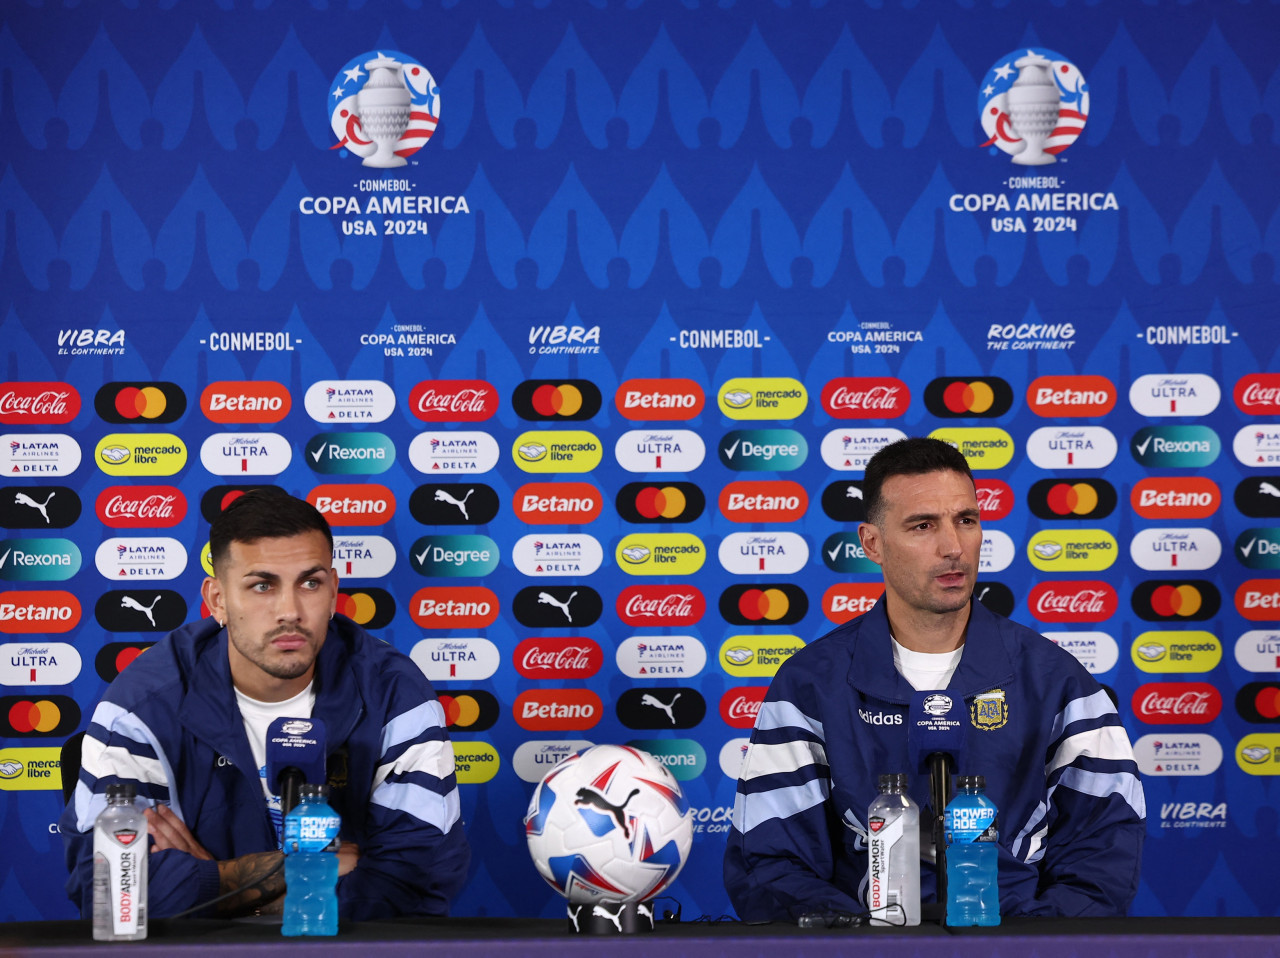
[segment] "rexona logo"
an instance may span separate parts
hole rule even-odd
[[[679,378],[675,379],[631,379],[621,384],[615,395],[615,404],[619,412],[628,420],[689,420],[699,415],[704,408],[705,396],[700,385],[689,379]]]
[[[872,428],[848,428],[831,430],[821,440],[820,453],[823,461],[829,468],[840,471],[862,471],[872,456],[886,445],[907,438],[905,433],[896,429]]]
[[[62,581],[72,578],[80,569],[82,560],[79,548],[71,540],[60,538],[25,539],[24,538],[0,540],[0,579],[12,581]]]
[[[790,583],[735,585],[724,590],[719,601],[719,612],[725,621],[739,625],[784,625],[795,624],[804,618],[809,608],[808,598],[803,589]]]
[[[517,385],[512,396],[512,406],[521,418],[530,421],[584,421],[592,418],[601,410],[602,396],[597,386],[588,380],[572,379],[568,380],[528,380]]]
[[[82,509],[82,504],[76,492],[67,486],[9,486],[0,496],[0,527],[12,529],[36,528],[43,529],[68,527],[79,519]]]
[[[1269,423],[1243,427],[1237,432],[1233,440],[1233,452],[1240,463],[1255,468],[1273,467],[1280,464],[1280,424]]]
[[[538,473],[589,472],[600,464],[603,454],[603,446],[597,437],[589,432],[568,430],[555,432],[545,431],[527,432],[518,437],[512,448],[513,460],[522,471]]]
[[[706,649],[698,639],[687,635],[631,636],[619,646],[615,654],[615,662],[620,672],[629,677],[638,679],[661,678],[687,678],[699,674],[706,665]]]
[[[1131,698],[1131,707],[1135,717],[1147,724],[1209,724],[1220,714],[1222,705],[1221,694],[1215,686],[1204,682],[1183,682],[1179,683],[1149,683],[1138,687]]]
[[[520,727],[530,730],[584,730],[594,727],[603,716],[603,705],[598,695],[588,689],[532,689],[519,694],[513,706],[513,716]]]
[[[1280,672],[1280,630],[1269,629],[1267,630],[1250,630],[1241,635],[1235,645],[1235,657],[1238,664],[1248,672]]]
[[[478,689],[450,690],[448,694],[440,693],[438,699],[445,713],[446,727],[452,732],[472,732],[483,731],[492,727],[500,716],[500,707],[496,698],[489,692]],[[470,745],[479,743],[464,743]]]
[[[808,455],[808,445],[803,435],[792,429],[766,429],[762,430],[733,430],[720,439],[717,449],[721,463],[734,471],[768,471],[779,472],[795,470],[803,465]]]
[[[1132,382],[1129,392],[1129,401],[1134,410],[1143,416],[1166,416],[1195,417],[1207,415],[1216,409],[1221,399],[1221,393],[1218,384],[1211,376],[1203,374],[1149,374],[1140,376]]]
[[[56,695],[38,698],[0,695],[0,734],[7,738],[64,737],[79,726],[81,715],[79,707],[74,700],[67,696]]]
[[[187,461],[187,448],[177,435],[166,433],[117,433],[107,435],[100,440],[95,449],[95,460],[99,468],[109,476],[167,476],[175,474],[185,466]]]
[[[214,475],[227,476],[277,475],[285,470],[292,460],[292,444],[284,436],[273,433],[238,434],[234,433],[214,433],[202,443],[200,456],[203,467]]]
[[[1140,737],[1133,745],[1134,758],[1142,774],[1157,776],[1203,776],[1215,773],[1222,763],[1223,750],[1219,742],[1213,736],[1197,733],[1180,733],[1169,735],[1150,734]]]
[[[1115,436],[1107,428],[1094,426],[1072,427],[1049,426],[1037,429],[1028,437],[1025,448],[1027,455],[1036,466],[1046,470],[1069,469],[1101,469],[1110,464],[1117,454],[1118,446]]]
[[[110,683],[130,664],[140,655],[156,643],[150,642],[112,642],[104,645],[95,656],[95,670],[103,681]]]
[[[1144,580],[1136,585],[1131,595],[1131,604],[1134,611],[1140,618],[1149,621],[1204,621],[1216,616],[1221,606],[1221,597],[1217,587],[1207,580]]]
[[[1251,682],[1246,684],[1237,692],[1235,703],[1237,711],[1244,720],[1255,724],[1280,724],[1280,686],[1274,682]]]
[[[513,547],[511,557],[518,571],[527,576],[536,577],[584,576],[598,571],[603,561],[603,550],[598,540],[587,534],[567,534],[563,535],[527,535],[518,540]]]
[[[471,577],[489,575],[497,566],[501,552],[493,539],[483,535],[427,535],[417,539],[409,549],[411,567],[420,574],[429,577]]]
[[[1112,617],[1117,610],[1119,602],[1117,593],[1110,584],[1100,581],[1051,581],[1038,584],[1033,588],[1027,599],[1028,609],[1034,617],[1044,622],[1061,623],[1094,623],[1104,621]]]
[[[218,485],[210,488],[201,496],[200,505],[201,514],[205,521],[211,523],[233,502],[245,493],[252,489],[260,489],[283,493],[285,491],[277,486],[264,483],[256,483],[240,485]]]
[[[410,601],[410,614],[416,624],[425,629],[483,629],[495,622],[500,610],[500,602],[493,591],[485,587],[450,586],[446,587],[425,587],[417,591]]]
[[[347,422],[374,423],[386,420],[395,409],[395,396],[391,387],[386,383],[374,380],[323,380],[312,384],[304,395],[304,406],[308,415],[312,420],[324,424]]]
[[[384,589],[372,587],[362,588],[354,588],[343,587],[338,594],[336,611],[346,616],[367,629],[380,629],[390,624],[394,619],[396,612],[396,604],[390,593]]]
[[[1221,451],[1221,443],[1216,433],[1210,427],[1195,425],[1171,425],[1167,426],[1149,426],[1139,429],[1130,439],[1130,450],[1137,463],[1150,468],[1200,468],[1211,464],[1217,459]]]
[[[821,502],[823,511],[828,518],[838,522],[858,523],[866,520],[861,480],[841,480],[830,484],[824,489]]]
[[[1109,671],[1116,666],[1119,658],[1119,646],[1109,634],[1102,632],[1044,632],[1045,637],[1073,655],[1091,674],[1098,675]]]
[[[186,569],[188,557],[185,547],[176,539],[167,537],[129,538],[116,538],[105,539],[97,548],[95,554],[95,564],[100,574],[115,581],[166,580],[175,578]]]
[[[372,431],[363,432],[321,433],[307,441],[305,448],[307,465],[317,473],[347,475],[369,475],[384,473],[395,461],[395,446],[385,434]]]
[[[0,632],[11,634],[30,634],[65,633],[75,628],[80,622],[82,611],[79,600],[69,592],[57,590],[45,591],[12,591],[0,592]]]
[[[500,757],[493,745],[484,742],[453,740],[452,745],[453,749],[456,780],[460,785],[473,784],[482,784],[489,781],[495,777],[500,767]]]
[[[700,517],[705,507],[705,497],[700,487],[688,482],[670,482],[659,485],[650,483],[637,482],[624,485],[619,491],[615,499],[615,507],[619,515],[626,521],[647,524],[691,522]]]
[[[1134,485],[1130,497],[1130,503],[1135,512],[1144,518],[1165,520],[1170,519],[1194,519],[1207,518],[1216,512],[1221,502],[1221,491],[1212,479],[1195,476],[1182,477],[1149,477],[1141,479]],[[1280,494],[1276,504],[1280,507]]]
[[[516,620],[527,627],[536,628],[577,628],[589,626],[598,621],[603,612],[603,600],[596,590],[584,585],[564,586],[546,584],[522,588],[512,600],[511,607]]]
[[[1233,392],[1234,401],[1241,411],[1251,415],[1280,415],[1280,373],[1258,373],[1244,376],[1236,382]]]
[[[687,533],[637,533],[622,537],[615,550],[615,561],[622,570],[632,575],[687,575],[697,572],[706,561],[706,547],[698,537]]]
[[[973,470],[1003,469],[1012,459],[1015,451],[1015,444],[1011,436],[1003,430],[994,428],[946,427],[932,431],[929,437],[949,443],[959,450]]]
[[[0,423],[20,425],[37,424],[44,425],[68,423],[75,419],[81,409],[81,399],[78,391],[67,383],[57,382],[11,382],[0,383]]]
[[[129,486],[119,485],[107,487],[98,495],[95,505],[97,517],[103,525],[114,528],[168,528],[178,525],[187,515],[187,499],[180,489],[172,486]]]
[[[12,748],[0,749],[0,790],[12,791],[47,790],[58,790],[61,786],[61,774],[60,747],[38,747],[34,748]]]
[[[188,609],[187,603],[178,591],[167,589],[145,589],[110,590],[99,597],[95,606],[95,619],[101,627],[111,632],[168,632],[179,626],[186,620]]]
[[[826,617],[837,624],[841,624],[870,611],[883,595],[884,587],[882,583],[841,583],[829,587],[824,595],[822,607]]]
[[[389,574],[395,566],[397,553],[394,544],[384,536],[363,535],[359,536],[335,535],[333,552],[334,566],[343,578],[380,578]]]
[[[1152,673],[1201,673],[1210,671],[1220,663],[1222,656],[1222,646],[1217,637],[1205,631],[1153,631],[1141,633],[1132,643],[1131,656],[1133,663],[1142,671]]]
[[[81,672],[81,657],[74,647],[66,643],[30,641],[29,642],[0,644],[0,684],[8,686],[57,686],[70,684]]]
[[[706,755],[703,746],[693,739],[677,738],[663,739],[639,739],[631,740],[626,743],[630,747],[646,751],[659,761],[677,781],[689,781],[701,775],[706,766]]]
[[[523,742],[516,750],[512,758],[512,765],[517,775],[521,780],[531,783],[539,783],[549,771],[565,759],[593,745],[589,740],[569,739],[567,740],[533,740]]]
[[[731,521],[741,523],[784,523],[796,521],[803,517],[808,508],[808,496],[803,487],[796,482],[783,480],[779,481],[738,481],[729,484],[722,489],[719,499],[719,507],[722,515]]]
[[[585,679],[597,674],[603,663],[603,652],[597,643],[585,637],[558,638],[544,637],[527,638],[518,644],[512,654],[512,662],[519,674],[530,679]]]
[[[626,727],[639,730],[662,729],[689,729],[701,724],[706,712],[706,702],[696,689],[685,687],[634,688],[623,691],[616,701],[615,711],[620,722]]]
[[[425,525],[483,525],[493,520],[500,508],[500,501],[496,492],[489,486],[482,483],[428,483],[416,488],[411,495],[409,504],[410,512],[415,520]]]
[[[276,423],[284,419],[290,411],[292,400],[289,391],[278,383],[269,380],[259,381],[220,381],[209,384],[202,392],[200,403],[203,414],[212,422],[223,424],[262,423]]]
[[[1245,568],[1259,570],[1271,570],[1280,569],[1280,528],[1251,528],[1240,534],[1235,541],[1235,554],[1237,559]]]
[[[1235,755],[1238,766],[1248,774],[1261,776],[1280,775],[1280,733],[1254,733],[1244,737],[1237,745]]]
[[[797,533],[787,532],[738,532],[723,537],[718,548],[718,557],[721,567],[734,575],[785,575],[798,573],[807,564],[809,557],[809,548],[805,539]]]
[[[619,619],[628,625],[643,627],[681,627],[695,624],[704,617],[706,609],[706,602],[702,592],[697,587],[681,584],[667,585],[635,585],[627,587],[618,594],[615,606]]]
[[[729,689],[722,697],[719,704],[721,717],[726,724],[733,728],[746,729],[754,727],[767,690],[765,686],[740,686]]]
[[[1069,481],[1054,479],[1042,479],[1033,484],[1027,495],[1028,504],[1033,514],[1042,519],[1055,520],[1087,520],[1104,518],[1112,513],[1118,502],[1116,490],[1108,481],[1101,479],[1084,479]]]
[[[395,497],[389,488],[376,483],[341,485],[335,484],[318,486],[308,494],[307,499],[326,519],[331,526],[369,526],[385,524],[394,516],[396,507]]]
[[[1216,534],[1207,528],[1150,528],[1139,531],[1130,542],[1130,557],[1140,568],[1150,571],[1189,570],[1205,570],[1215,565],[1221,556],[1221,543]]]
[[[598,518],[603,508],[603,500],[599,491],[594,485],[578,482],[558,483],[529,483],[520,487],[513,496],[513,511],[517,518],[528,524],[583,524],[591,522]]]
[[[982,521],[995,521],[1007,517],[1012,511],[1014,505],[1015,497],[1011,487],[1000,479],[975,479],[975,492]]]
[[[841,419],[885,419],[896,418],[904,414],[910,405],[911,395],[908,387],[902,380],[891,377],[840,377],[829,381],[822,390],[821,401],[824,410],[831,416]]]
[[[187,402],[185,394],[176,384],[168,382],[112,382],[101,387],[95,395],[95,412],[106,422],[120,424],[151,424],[172,423],[182,418],[186,411]]]
[[[727,674],[742,678],[770,678],[775,675],[781,664],[805,644],[803,640],[793,635],[770,634],[766,635],[742,635],[732,636],[721,645],[719,652],[719,663]]]
[[[1240,585],[1235,594],[1235,605],[1237,610],[1244,618],[1254,621],[1271,621],[1280,619],[1280,580],[1250,579]]]
[[[1115,385],[1105,377],[1092,375],[1075,376],[1043,376],[1033,380],[1027,390],[1026,401],[1029,408],[1040,417],[1099,417],[1108,414],[1114,408],[1117,398]]]
[[[417,383],[409,393],[409,409],[418,419],[429,422],[477,422],[489,419],[496,413],[499,406],[499,397],[497,391],[490,383],[480,380],[431,380]]]
[[[826,538],[821,550],[823,562],[831,570],[841,574],[862,573],[875,573],[879,571],[879,566],[867,557],[856,532],[837,532]]]
[[[1036,532],[1027,543],[1027,557],[1036,568],[1046,571],[1100,571],[1113,565],[1118,556],[1118,544],[1112,534],[1102,529],[1053,529]]]
[[[698,434],[689,430],[656,431],[650,430],[630,430],[622,435],[615,444],[615,459],[622,468],[633,473],[650,473],[691,472],[700,467],[706,456],[705,444]]]
[[[472,637],[462,638],[429,638],[421,640],[413,646],[410,656],[430,681],[437,682],[464,681],[482,681],[491,677],[501,665],[501,655],[496,645],[487,639]]]
[[[798,417],[808,405],[807,391],[800,381],[789,378],[735,378],[724,383],[718,391],[718,405],[721,412],[730,419],[745,420],[789,420]]]
[[[500,454],[496,439],[488,433],[482,432],[455,431],[451,432],[420,432],[411,442],[409,452],[410,462],[417,471],[428,475],[458,474],[480,474],[492,470],[497,464]]]
[[[926,407],[932,415],[942,418],[994,418],[1005,414],[1012,407],[1013,391],[1007,382],[999,378],[989,377],[968,378],[944,377],[932,381],[925,387],[924,398]]]

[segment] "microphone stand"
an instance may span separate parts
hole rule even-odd
[[[947,884],[945,830],[945,808],[952,796],[950,768],[952,761],[948,754],[936,751],[927,757],[930,774],[930,803],[933,814],[932,823],[932,835],[935,852],[936,900],[932,915],[923,917],[935,917],[944,924],[946,918]]]

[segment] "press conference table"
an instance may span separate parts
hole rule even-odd
[[[408,919],[343,926],[337,938],[282,938],[277,921],[161,920],[152,922],[149,939],[140,943],[93,943],[88,921],[61,921],[0,924],[0,956],[121,956],[129,954],[259,956],[270,958],[341,955],[365,958],[390,958],[428,948],[447,958],[488,955],[557,958],[562,955],[659,955],[663,958],[806,958],[856,954],[862,958],[1222,958],[1272,958],[1280,954],[1280,918],[1012,919],[995,929],[951,929],[928,923],[909,929],[861,928],[838,930],[802,930],[786,924],[746,925],[735,922],[660,923],[654,933],[608,938],[568,935],[563,920],[453,918],[445,919]]]

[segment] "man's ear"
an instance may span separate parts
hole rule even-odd
[[[881,538],[880,531],[877,526],[869,522],[862,522],[858,528],[858,535],[866,557],[877,565],[882,565]]]
[[[220,582],[214,577],[206,577],[201,588],[201,596],[210,613],[221,625],[225,625],[226,619],[226,609],[224,596]]]

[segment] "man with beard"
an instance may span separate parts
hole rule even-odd
[[[337,895],[342,918],[367,920],[405,914],[447,914],[450,899],[465,879],[469,859],[443,708],[416,664],[336,611],[339,580],[333,564],[333,537],[325,518],[309,503],[277,491],[253,489],[230,504],[211,525],[209,540],[213,574],[201,587],[211,617],[175,630],[129,665],[113,682],[94,712],[84,740],[79,780],[61,821],[70,875],[67,892],[85,916],[92,910],[93,827],[110,783],[132,783],[146,809],[150,844],[149,914],[153,917],[171,916],[242,888],[241,892],[214,906],[221,916],[280,910],[285,889],[280,842],[281,807],[265,769],[267,727],[278,717],[322,719],[327,732],[327,771],[331,805],[342,818]]]
[[[973,598],[983,539],[975,488],[967,461],[955,448],[936,439],[914,438],[887,445],[868,462],[863,485],[866,520],[858,529],[865,555],[882,568],[885,590],[877,606],[796,653],[777,672],[760,710],[741,771],[725,861],[725,883],[739,916],[748,921],[795,920],[805,912],[865,913],[868,813],[880,774],[909,772],[906,714],[915,690],[943,690],[964,701],[969,726],[958,772],[983,776],[999,814],[999,905],[1002,915],[1123,916],[1136,894],[1145,826],[1145,801],[1131,747],[1111,697],[1073,657],[1042,636],[993,613]],[[923,811],[929,803],[929,776],[912,774],[909,792]],[[935,896],[933,867],[922,862],[922,900]],[[922,859],[933,860],[930,836],[922,835]]]

